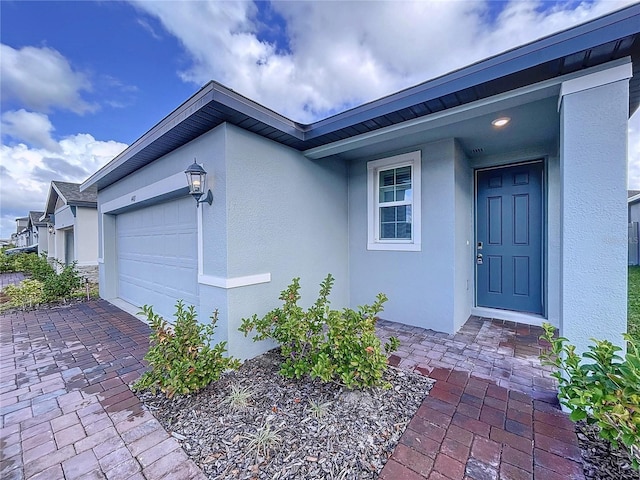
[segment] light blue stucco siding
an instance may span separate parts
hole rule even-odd
[[[474,197],[473,174],[469,161],[460,146],[456,141],[454,153],[454,176],[455,219],[454,226],[455,230],[454,249],[455,262],[453,331],[457,331],[466,321],[470,315],[471,307],[473,303],[474,284],[473,279],[474,272],[473,263],[474,242],[473,223],[473,205]]]
[[[350,298],[352,306],[372,303],[377,292],[384,292],[389,299],[381,318],[450,333],[467,320],[471,305],[469,297],[472,286],[468,263],[470,259],[472,195],[471,172],[465,157],[453,138],[379,156],[353,161],[349,164],[349,216]],[[422,196],[421,200],[422,230],[421,251],[393,251],[367,250],[367,161],[416,150],[421,150]]]
[[[228,124],[226,130],[228,248],[227,265],[229,278],[234,278],[269,273],[271,282],[228,289],[230,354],[244,358],[250,358],[271,347],[271,344],[257,344],[246,339],[237,329],[242,318],[255,314],[262,315],[282,303],[278,298],[294,277],[300,277],[302,299],[300,305],[309,306],[316,300],[320,282],[329,272],[337,279],[331,297],[332,307],[340,309],[348,305],[348,251],[347,172],[345,163],[338,160],[309,160],[299,152]]]
[[[627,300],[627,228],[626,189],[628,106],[628,80],[620,80],[566,95],[562,98],[560,160],[562,192],[561,201],[562,232],[561,237],[561,334],[575,344],[579,353],[586,350],[592,337],[609,340],[624,347],[621,335],[626,330]]]
[[[224,144],[225,140],[224,126],[220,126],[203,135],[106,188],[98,192],[99,220],[100,294],[104,299],[127,298],[119,292],[119,254],[117,245],[118,231],[117,216],[138,212],[141,218],[151,215],[162,203],[190,201],[194,214],[189,221],[195,229],[197,216],[202,214],[202,236],[207,239],[209,249],[204,257],[207,263],[206,274],[222,277],[226,276],[226,193]],[[220,310],[220,320],[216,340],[227,340],[227,291],[198,284],[196,270],[189,280],[190,286],[186,286],[194,296],[189,303],[194,304],[200,320],[205,322],[215,309]],[[196,159],[208,173],[208,184],[212,189],[214,199],[213,206],[201,205],[197,211],[195,201],[188,197],[185,170]],[[171,320],[174,309],[166,306],[160,313]],[[193,251],[190,255],[197,257],[197,241],[190,239],[189,246]],[[180,276],[162,279],[171,285],[180,281]],[[167,256],[175,254],[168,250]],[[138,303],[144,303],[141,298]]]

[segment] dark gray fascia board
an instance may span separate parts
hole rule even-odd
[[[520,46],[418,85],[316,122],[310,126],[306,140],[322,135],[423,102],[450,94],[554,60],[630,36],[638,34],[640,23],[640,3],[595,20],[548,36],[525,45]]]
[[[72,201],[67,204],[69,206],[76,207],[80,207],[97,208],[97,202],[90,202],[76,201]]]
[[[307,125],[295,122],[251,100],[212,80],[105,166],[82,183],[80,192],[95,184],[102,188],[149,163],[155,159],[143,160],[135,166],[122,167],[132,158],[195,113],[209,105],[222,112],[235,112],[258,121],[300,141],[299,149],[304,150],[308,141],[426,101],[438,98],[536,67],[550,61],[558,60],[595,47],[636,35],[640,32],[640,3],[515,48],[421,84]]]
[[[206,106],[212,104],[222,110],[229,109],[257,120],[298,139],[303,140],[306,127],[287,118],[245,97],[215,81],[210,81],[191,97],[116,157],[104,167],[84,181],[79,188],[83,191],[110,173],[117,169],[138,153],[185,120]]]

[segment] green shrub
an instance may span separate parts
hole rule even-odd
[[[82,286],[82,280],[76,268],[76,261],[69,265],[65,265],[61,272],[56,274],[52,268],[52,273],[47,274],[42,281],[44,285],[44,296],[47,301],[65,300],[71,298],[76,291]]]
[[[284,305],[269,312],[262,319],[254,315],[248,319],[243,319],[240,329],[246,336],[255,329],[254,341],[271,338],[280,344],[283,361],[280,372],[283,376],[299,378],[307,374],[324,382],[334,381],[351,389],[382,385],[382,377],[387,365],[387,358],[375,333],[376,315],[383,310],[383,304],[387,299],[384,294],[379,294],[373,304],[359,307],[358,311],[346,308],[342,312],[330,309],[328,298],[335,279],[329,274],[321,284],[319,296],[315,304],[306,311],[297,304],[300,298],[299,278],[295,278],[279,298],[284,301]],[[393,337],[383,348],[387,354],[397,349],[399,341]]]
[[[39,259],[37,253],[22,253],[14,255],[5,255],[5,248],[0,253],[0,273],[10,273],[19,272],[30,273],[30,266]]]
[[[6,247],[0,250],[0,273],[11,273],[16,272],[15,265],[16,256],[9,256],[5,254]]]
[[[48,277],[56,274],[55,269],[48,260],[45,253],[39,255],[33,254],[24,254],[18,255],[19,259],[19,265],[22,271],[28,274],[33,278],[42,282],[46,281]]]
[[[570,418],[574,421],[585,419],[589,423],[597,423],[601,437],[608,440],[616,447],[621,443],[629,450],[635,469],[640,466],[640,357],[637,343],[630,335],[624,335],[629,345],[624,360],[616,353],[622,349],[608,341],[593,340],[594,344],[581,357],[575,353],[575,346],[569,344],[567,338],[554,336],[555,328],[546,322],[543,326],[546,333],[540,337],[550,343],[550,349],[540,354],[543,364],[554,366],[557,370],[552,375],[559,381],[559,401],[571,411]]]
[[[226,342],[221,342],[211,347],[218,315],[217,309],[211,317],[211,323],[206,325],[197,322],[194,306],[185,307],[181,300],[176,303],[176,320],[173,328],[159,315],[153,312],[152,306],[144,305],[141,312],[146,315],[152,330],[150,338],[151,346],[145,358],[150,367],[134,385],[134,389],[143,389],[148,388],[155,392],[158,388],[170,398],[177,394],[187,394],[198,390],[219,379],[224,370],[239,368],[240,364],[238,360],[224,356],[226,349]]]
[[[45,296],[44,297],[43,283],[37,280],[26,279],[16,285],[9,284],[3,289],[3,293],[7,295],[9,299],[8,306],[22,308],[20,309],[32,308],[44,302]]]

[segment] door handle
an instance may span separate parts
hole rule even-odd
[[[477,254],[476,262],[478,265],[482,265],[483,263],[483,255],[481,254]]]

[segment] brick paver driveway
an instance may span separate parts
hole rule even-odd
[[[71,306],[0,315],[0,479],[15,479],[204,479],[204,475],[150,413],[146,412],[128,387],[145,368],[141,361],[147,351],[149,328],[142,322],[105,301],[99,300]],[[389,480],[452,479],[533,479],[556,480],[583,479],[580,453],[572,423],[558,408],[555,386],[538,360],[540,328],[472,317],[456,336],[384,321],[379,322],[378,333],[384,338],[397,334],[403,346],[390,359],[391,364],[419,371],[438,380],[406,430],[379,478]]]
[[[149,329],[143,322],[102,300],[98,300],[71,306],[0,315],[0,478],[5,479],[155,479],[171,479],[204,478],[203,474],[153,416],[145,411],[127,385],[135,380],[145,368],[141,361],[147,350]]]

